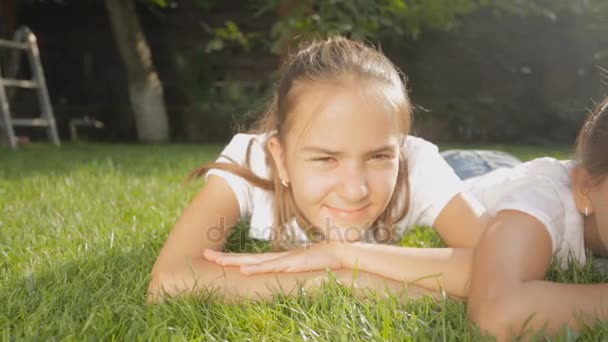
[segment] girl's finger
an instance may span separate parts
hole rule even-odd
[[[245,253],[226,253],[214,251],[206,250],[204,254],[207,259],[215,262],[221,265],[225,266],[229,266],[252,265],[282,257],[285,253],[259,253],[255,254]]]
[[[250,265],[243,265],[240,267],[241,273],[246,274],[253,274],[277,272],[301,272],[308,271],[316,269],[306,262],[302,262],[301,255],[297,256],[279,258],[258,264]]]
[[[229,266],[232,265],[241,265],[238,263],[235,264],[240,258],[241,262],[251,261],[254,256],[249,254],[244,254],[227,253],[210,250],[205,250],[204,255],[207,260],[215,262],[221,265]]]
[[[242,265],[240,268],[241,273],[248,275],[255,274],[265,273],[280,272],[286,272],[285,264],[284,260],[280,259],[275,259],[277,260],[272,260],[267,262],[255,265]]]
[[[228,255],[249,256],[258,256],[263,254],[261,253],[242,253],[224,252],[208,249],[207,248],[204,252],[205,257],[209,259],[215,259]]]

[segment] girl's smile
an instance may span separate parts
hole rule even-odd
[[[367,213],[366,209],[369,207],[369,203],[365,205],[358,208],[345,209],[329,206],[325,206],[328,211],[330,215],[343,221],[347,221],[360,222],[362,218],[364,218]]]

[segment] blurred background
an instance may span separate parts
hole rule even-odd
[[[25,24],[36,34],[51,99],[62,140],[68,140],[70,119],[89,118],[103,122],[105,127],[82,133],[84,139],[109,142],[224,142],[237,130],[242,130],[263,108],[283,59],[301,41],[336,33],[367,41],[380,46],[408,77],[410,94],[416,107],[414,133],[437,142],[490,143],[572,144],[587,110],[606,93],[602,67],[608,67],[608,0],[314,0],[292,1],[262,0],[0,0],[0,38],[10,39],[17,28]],[[26,90],[10,92],[11,108],[15,116],[34,115],[39,109],[34,95]],[[0,66],[6,71],[10,59],[7,51],[0,51]],[[44,131],[21,128],[17,133],[35,138]],[[20,77],[28,77],[27,62],[19,68]]]

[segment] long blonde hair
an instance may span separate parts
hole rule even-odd
[[[295,83],[339,81],[354,77],[358,80],[374,82],[389,94],[386,99],[395,109],[398,114],[400,128],[405,137],[410,131],[412,107],[407,94],[404,78],[394,65],[383,53],[368,45],[339,36],[333,36],[321,41],[310,42],[288,58],[285,64],[279,81],[262,117],[254,124],[250,132],[258,134],[271,134],[276,133],[280,142],[284,144],[286,133],[289,129],[288,115],[296,102],[292,90]],[[270,179],[261,178],[251,171],[249,160],[253,139],[247,148],[245,166],[234,163],[209,163],[193,171],[187,179],[190,180],[201,176],[211,169],[221,169],[242,177],[253,185],[274,193],[274,221],[272,239],[274,248],[279,249],[286,246],[286,227],[293,218],[313,242],[324,235],[321,231],[309,222],[295,204],[290,188],[282,186],[274,163],[266,145],[266,162],[270,169]],[[384,242],[394,242],[395,223],[404,218],[409,208],[410,191],[407,161],[402,147],[399,157],[399,167],[396,188],[386,208],[372,227],[375,239]],[[400,203],[404,197],[406,203]]]

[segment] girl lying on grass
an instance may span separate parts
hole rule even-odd
[[[463,184],[431,143],[409,135],[411,107],[404,82],[394,65],[380,52],[364,44],[339,37],[333,37],[304,47],[291,58],[284,69],[272,100],[253,134],[237,134],[225,148],[218,160],[195,171],[193,177],[206,175],[206,183],[175,225],[153,268],[149,290],[149,301],[161,300],[163,294],[173,296],[211,290],[226,300],[241,298],[266,299],[277,293],[294,294],[298,288],[319,284],[329,276],[325,270],[332,269],[339,280],[381,292],[403,289],[405,282],[462,297],[466,296],[472,256],[471,249],[477,242],[485,225],[478,202],[463,194]],[[272,240],[274,247],[282,252],[254,254],[226,254],[221,252],[231,228],[241,218],[247,218],[251,238]],[[464,248],[407,248],[394,245],[407,229],[417,225],[433,226],[448,246]]]
[[[481,329],[503,340],[522,334],[528,329],[538,331],[543,328],[550,335],[566,325],[576,329],[597,319],[608,320],[608,284],[563,284],[543,280],[554,261],[563,264],[573,261],[584,265],[586,248],[599,256],[608,256],[608,97],[588,119],[580,132],[575,160],[563,162],[550,158],[537,159],[509,169],[500,169],[480,177],[467,180],[473,192],[493,217],[475,252],[468,309],[471,320],[479,325]]]

